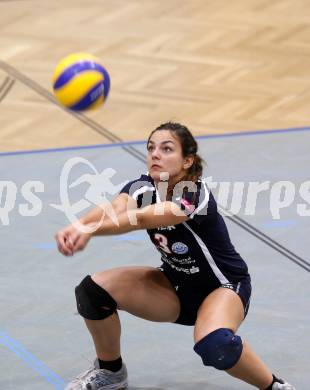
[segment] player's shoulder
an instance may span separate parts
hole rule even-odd
[[[210,191],[208,184],[208,183],[207,179],[206,179],[202,177],[200,177],[196,182],[197,185],[204,188],[205,190]]]
[[[208,198],[210,202],[211,201],[215,201],[214,197],[211,190],[209,186],[208,180],[203,178],[199,178],[196,183],[202,196]]]
[[[137,178],[130,181],[129,182],[128,184],[132,184],[131,185],[135,184],[135,187],[139,186],[141,186],[139,187],[146,186],[150,188],[155,189],[154,183],[152,178],[147,174],[144,173],[140,175],[141,176]]]
[[[151,192],[155,191],[155,188],[154,183],[151,177],[147,174],[141,174],[141,176],[128,182],[121,192],[125,192],[135,199],[140,195],[141,195],[146,192]]]

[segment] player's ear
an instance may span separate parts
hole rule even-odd
[[[183,167],[184,169],[188,169],[193,165],[194,161],[194,156],[192,155],[188,155],[190,156],[185,157],[183,161]]]

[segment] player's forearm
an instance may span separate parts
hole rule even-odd
[[[121,213],[131,209],[135,209],[137,205],[135,200],[131,198],[126,194],[122,193],[117,196],[111,203],[107,202],[96,207],[79,219],[81,224],[96,224],[101,223],[103,219],[111,218],[115,221],[116,216]]]
[[[113,218],[108,217],[102,220],[100,224],[93,233],[92,236],[105,235],[113,235],[127,233],[131,231],[137,230],[142,228],[139,222],[139,218],[137,218],[137,210],[129,210],[119,214]]]
[[[104,214],[103,208],[98,206],[94,208],[89,212],[82,217],[80,218],[80,222],[84,225],[89,225],[87,224],[95,223],[99,222],[102,218]]]
[[[170,202],[163,202],[159,206],[153,205],[140,209],[128,210],[117,215],[117,217],[112,219],[108,218],[104,219],[93,234],[94,235],[110,235],[126,233],[132,231],[142,229],[151,229],[164,226],[175,225],[187,220],[187,216],[174,204]]]

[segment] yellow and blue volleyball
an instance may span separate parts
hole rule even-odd
[[[76,111],[81,111],[96,108],[103,104],[107,97],[110,89],[110,78],[108,73],[105,68],[101,65],[97,58],[89,54],[83,53],[76,53],[69,55],[61,60],[56,67],[53,76],[53,89],[55,97],[61,104],[70,109]]]

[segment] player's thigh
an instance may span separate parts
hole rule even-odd
[[[116,268],[96,273],[91,277],[95,282],[107,291],[116,300],[119,310],[124,310],[134,315],[148,320],[162,322],[174,322],[178,317],[180,310],[180,305],[179,300],[172,286],[164,274],[158,269],[151,267],[145,267],[133,266],[131,267],[124,267]]]
[[[194,330],[194,340],[197,342],[213,331],[220,328],[228,328],[235,332],[236,332],[244,318],[244,306],[239,296],[232,290],[225,288],[218,288],[205,298],[199,309]]]

